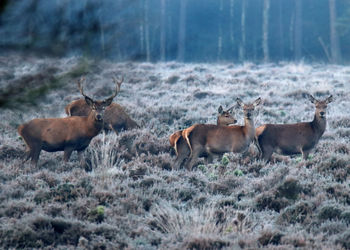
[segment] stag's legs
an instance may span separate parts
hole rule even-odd
[[[27,149],[25,153],[25,158],[22,162],[22,164],[26,162],[30,159],[32,154],[30,149]]]
[[[64,148],[64,156],[63,158],[64,162],[68,162],[69,159],[74,149],[70,147],[66,147],[68,148]]]
[[[85,159],[84,157],[83,159],[83,154],[84,150],[80,150],[82,151],[77,151],[78,155],[78,158],[81,166],[84,166],[86,164]]]
[[[31,157],[32,159],[32,150],[30,146],[25,142],[26,150],[25,155],[25,159],[22,161],[22,165],[23,164],[29,160]]]
[[[38,160],[40,155],[41,149],[42,148],[33,148],[31,151],[31,164],[35,166],[37,166]]]
[[[118,134],[117,128],[114,128],[112,124],[109,123],[108,126],[105,126],[105,131],[106,129],[107,131],[106,127],[107,128],[110,130],[114,131],[116,134],[117,136]]]
[[[310,150],[307,150],[301,149],[302,156],[304,160],[307,160],[310,152]]]

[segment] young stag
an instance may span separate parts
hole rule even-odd
[[[315,105],[316,109],[313,121],[291,124],[266,124],[261,126],[256,129],[256,140],[262,159],[269,161],[274,151],[283,155],[291,155],[301,153],[304,159],[306,160],[311,150],[315,147],[325,130],[326,126],[326,112],[327,104],[333,101],[332,95],[322,101],[317,100],[311,95],[309,95],[310,101]]]
[[[139,128],[139,125],[135,121],[131,119],[129,115],[127,114],[122,106],[116,103],[111,103],[106,109],[103,117],[104,121],[104,128],[106,131],[111,130],[115,131],[117,133],[118,131],[131,129],[135,128]],[[91,110],[90,106],[86,102],[83,97],[82,99],[75,100],[70,103],[65,107],[65,111],[68,116],[87,116],[90,114]],[[119,82],[113,76],[113,81],[120,86],[123,81],[123,79]]]
[[[95,101],[84,94],[81,84],[82,78],[77,83],[80,92],[84,97],[87,104],[92,110],[89,115],[84,117],[74,116],[63,118],[47,118],[35,119],[23,124],[18,127],[18,132],[25,142],[27,147],[27,156],[25,160],[26,162],[31,157],[31,163],[37,165],[37,164],[41,150],[49,152],[64,151],[64,161],[67,162],[75,149],[78,153],[79,159],[82,165],[83,164],[82,153],[88,146],[93,137],[99,134],[99,133],[103,127],[103,116],[105,108],[110,105],[114,98],[118,93],[121,85],[117,83],[115,93],[110,97],[102,101]]]
[[[207,155],[211,159],[213,155],[220,155],[226,152],[245,152],[254,138],[255,132],[253,117],[255,107],[260,104],[261,100],[260,98],[256,99],[252,104],[244,104],[241,99],[237,98],[238,105],[243,108],[244,114],[244,126],[240,126],[236,125],[228,126],[215,125],[201,124],[195,125],[183,131],[182,135],[188,143],[191,152],[189,158],[186,163],[186,166],[190,171],[198,157],[202,155]]]
[[[179,131],[177,131],[171,135],[170,134],[169,141],[171,146],[175,149],[176,156],[175,165],[177,169],[188,155],[189,155],[190,151],[186,141],[185,140],[182,136],[182,130]],[[223,109],[221,105],[218,110],[217,123],[217,125],[227,126],[233,124],[235,124],[237,121],[234,117],[232,113],[233,107],[232,107],[225,111]]]

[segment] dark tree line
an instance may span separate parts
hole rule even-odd
[[[249,61],[259,62],[294,61],[319,61],[335,63],[341,63],[350,61],[350,2],[346,0],[210,0],[203,1],[193,0],[84,0],[80,1],[68,0],[57,1],[51,0],[20,0],[16,1],[6,1],[0,7],[0,46],[3,50],[14,49],[37,51],[60,56],[73,54],[118,60],[157,61],[177,60],[190,62],[197,61],[201,62],[224,61],[238,62]]]

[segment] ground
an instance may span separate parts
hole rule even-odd
[[[228,63],[216,64],[148,63],[92,61],[80,58],[45,58],[11,54],[0,57],[0,99],[2,106],[0,116],[0,248],[46,248],[71,249],[75,248],[182,249],[211,249],[268,248],[293,249],[297,247],[321,249],[350,249],[350,233],[348,229],[350,221],[350,143],[350,67],[324,64],[286,63],[257,65],[252,63],[238,64]],[[250,102],[259,97],[264,101],[255,114],[255,126],[267,123],[289,123],[313,120],[314,107],[307,97],[307,92],[321,99],[333,94],[334,100],[328,107],[326,131],[306,162],[298,155],[292,157],[275,155],[273,161],[267,164],[257,159],[257,149],[252,144],[246,154],[227,154],[207,166],[202,162],[192,171],[172,169],[175,156],[168,142],[168,136],[176,130],[198,123],[215,123],[218,106],[231,107],[238,96],[245,102]],[[16,132],[19,124],[37,117],[65,117],[64,106],[80,96],[74,81],[82,75],[86,75],[85,93],[99,99],[109,96],[113,90],[112,76],[124,76],[125,80],[115,101],[123,106],[131,117],[140,124],[142,128],[118,133],[102,133],[93,139],[84,155],[88,165],[81,167],[75,152],[67,164],[62,162],[63,152],[52,153],[42,152],[37,168],[23,162],[24,142]],[[243,112],[237,108],[235,114],[239,124],[243,124]]]

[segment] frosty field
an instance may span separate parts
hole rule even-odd
[[[291,63],[269,64],[184,64],[175,62],[159,63],[115,63],[77,58],[40,58],[11,54],[0,57],[0,213],[0,248],[87,249],[252,249],[260,248],[291,249],[298,247],[309,249],[350,249],[350,116],[350,67],[324,64],[295,64]],[[332,94],[335,100],[328,105],[326,131],[306,162],[298,155],[290,157],[275,154],[272,162],[267,164],[257,158],[258,151],[252,143],[246,154],[228,154],[206,166],[202,160],[193,171],[172,169],[175,158],[174,150],[169,145],[168,138],[171,133],[196,123],[215,123],[218,106],[226,108],[233,106],[237,97],[248,103],[261,96],[263,102],[256,112],[255,127],[267,123],[290,123],[313,120],[315,106],[307,99],[307,92],[322,100]],[[120,92],[114,101],[122,105],[141,128],[119,133],[102,133],[94,138],[84,154],[87,161],[87,167],[80,167],[76,151],[66,165],[62,160],[63,152],[50,153],[41,151],[38,167],[31,166],[29,162],[22,164],[25,150],[24,143],[17,133],[17,125],[38,117],[65,117],[64,106],[81,96],[74,81],[83,75],[88,79],[84,89],[87,94],[99,99],[109,96],[115,88],[111,77],[123,75],[125,79]],[[239,124],[243,124],[243,112],[237,108],[235,114]]]

